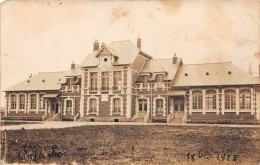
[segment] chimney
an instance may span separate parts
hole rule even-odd
[[[140,34],[137,39],[137,46],[140,50],[141,48],[141,41]]]
[[[75,69],[75,65],[74,60],[71,65],[71,69]]]
[[[96,38],[94,42],[94,46],[93,50],[95,51],[99,49],[99,44],[97,39]]]
[[[177,58],[176,53],[174,53],[173,62],[173,64],[177,64]]]

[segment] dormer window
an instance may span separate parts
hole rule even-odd
[[[231,70],[230,72],[229,70],[228,74],[232,74]]]
[[[209,75],[208,71],[206,74],[207,75]]]
[[[108,59],[106,58],[104,58],[104,62],[107,62]]]
[[[158,75],[157,76],[157,86],[158,88],[162,88],[163,86],[164,75],[160,74]]]
[[[71,90],[72,88],[72,79],[68,79],[67,82],[68,86],[68,90]]]
[[[185,73],[185,76],[188,76],[188,73]]]

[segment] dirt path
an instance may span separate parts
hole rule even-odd
[[[61,128],[76,127],[80,126],[91,125],[178,125],[193,126],[212,127],[239,127],[243,128],[245,127],[260,128],[260,125],[238,125],[218,124],[177,124],[157,123],[143,123],[125,122],[121,122],[117,123],[113,122],[79,122],[53,121],[44,121],[46,122],[30,124],[11,125],[5,126],[1,126],[0,130],[2,131],[5,130],[18,130],[23,128],[26,129],[42,129]]]

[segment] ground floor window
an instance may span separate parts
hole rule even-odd
[[[92,113],[96,113],[97,111],[97,100],[95,99],[90,99],[89,103],[90,107],[89,112]]]
[[[17,101],[17,99],[16,95],[12,95],[11,98],[11,109],[16,109]]]
[[[45,109],[45,98],[44,100],[43,95],[40,95],[40,109]]]
[[[25,109],[25,95],[20,95],[19,99],[20,105],[19,104],[19,109]]]
[[[66,109],[67,113],[71,113],[72,111],[72,100],[67,100],[66,103]]]
[[[115,98],[114,100],[113,98],[113,112],[116,113],[120,113],[121,111],[121,100],[119,98]]]
[[[157,99],[156,102],[156,113],[158,114],[162,114],[163,112],[163,99]]]
[[[145,99],[139,99],[139,111],[147,111],[147,100]]]
[[[202,104],[203,105],[202,95],[202,91],[195,91],[192,93],[193,101],[193,109],[202,109],[203,108]]]
[[[36,109],[36,105],[37,99],[35,94],[34,94],[32,95],[31,96],[31,109]]]
[[[229,110],[233,110],[236,109],[236,94],[235,90],[226,90],[224,94],[225,102],[225,109]]]
[[[240,93],[240,109],[246,110],[247,109],[251,109],[251,94],[250,90],[241,90]]]
[[[206,109],[209,110],[215,110],[216,108],[216,91],[212,90],[208,91],[206,93]]]

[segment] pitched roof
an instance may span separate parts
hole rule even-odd
[[[224,62],[226,63],[219,63],[197,64],[191,64],[180,66],[180,67],[174,80],[172,84],[173,87],[178,86],[205,86],[226,85],[233,85],[254,84],[260,84],[260,80],[259,78],[255,78],[245,72],[233,64],[229,62]]]
[[[182,60],[183,59],[179,58],[178,57],[177,64],[173,64],[173,63],[172,59],[156,59],[147,61],[144,66],[141,72],[142,73],[151,73],[162,72],[166,72],[167,74],[166,78],[167,80],[171,80],[174,79],[175,76],[178,69],[178,67]]]
[[[69,72],[65,71],[63,72],[43,72],[33,76],[7,89],[4,91],[32,91],[51,90],[58,90],[61,88],[61,84],[64,83],[65,83],[66,80],[65,75]]]
[[[118,57],[117,61],[116,62],[115,61],[113,65],[132,64],[134,61],[137,55],[140,53],[144,56],[149,57],[147,58],[152,58],[152,57],[146,54],[141,50],[134,44],[130,41],[128,40],[126,41],[119,41],[111,42],[110,44],[106,45],[105,46],[111,54]],[[92,52],[93,53],[88,54],[81,64],[81,66],[86,67],[97,66],[99,61],[98,62],[98,58],[96,56],[101,50],[102,52],[102,48],[101,48],[97,50]]]
[[[66,74],[65,75],[66,77],[77,76],[81,75],[81,70],[80,65],[76,64],[75,63],[75,68],[73,69],[70,68]]]

